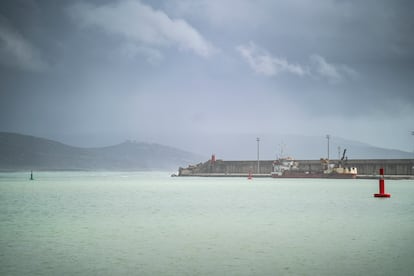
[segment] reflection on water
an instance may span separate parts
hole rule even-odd
[[[168,173],[82,172],[41,172],[35,174],[35,181],[29,181],[27,173],[0,173],[0,275],[49,274],[114,275],[118,274],[153,275],[410,275],[414,269],[412,258],[414,254],[414,182],[405,180],[386,182],[388,192],[392,194],[391,199],[380,199],[371,197],[379,188],[376,180],[261,179],[229,178],[170,178]]]

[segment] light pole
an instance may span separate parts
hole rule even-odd
[[[338,146],[338,160],[342,159],[341,158],[341,148],[342,147]]]
[[[260,138],[258,137],[256,138],[257,144],[257,172],[259,175],[260,171],[260,168],[259,149]]]
[[[329,153],[330,147],[329,142],[331,137],[328,133],[326,136],[327,140],[327,158],[329,161]]]
[[[412,174],[414,174],[414,166],[412,166],[411,171],[412,169]],[[414,131],[411,131],[411,135],[414,136]],[[414,157],[414,147],[413,149],[413,159]]]
[[[414,136],[414,131],[411,131],[411,135]],[[414,147],[413,149],[413,155],[414,153]]]

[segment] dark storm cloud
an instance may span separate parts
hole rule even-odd
[[[0,130],[20,132],[58,139],[68,143],[89,145],[114,143],[127,139],[147,140],[199,150],[209,143],[207,137],[229,133],[294,133],[316,135],[332,134],[388,147],[412,149],[410,132],[414,126],[414,67],[413,4],[409,1],[307,1],[235,0],[221,1],[201,0],[137,1],[131,0],[109,1],[45,1],[2,1],[0,8],[0,78],[2,85],[0,107]],[[391,130],[380,138],[376,133],[380,127]]]
[[[38,50],[17,30],[9,24],[7,19],[0,15],[0,63],[7,66],[13,67],[24,70],[35,71],[43,71],[46,67],[46,63],[42,59],[40,55]]]

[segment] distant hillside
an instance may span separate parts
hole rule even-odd
[[[413,153],[403,151],[399,150],[376,147],[368,144],[346,139],[339,137],[332,136],[330,140],[330,158],[335,159],[340,158],[344,149],[347,149],[347,155],[349,159],[406,159],[413,158]],[[321,157],[327,157],[327,139],[324,137],[292,135],[282,137],[286,153],[290,153],[297,158],[308,159],[317,159]]]
[[[191,153],[174,148],[157,144],[130,142],[130,141],[117,145],[99,148],[81,148],[69,146],[55,141],[36,137],[11,133],[0,132],[0,170],[112,170],[176,170],[180,166],[197,163],[204,158]]]
[[[231,160],[255,160],[257,156],[257,147],[256,136],[247,135],[211,137],[207,140],[197,139],[187,145],[195,151],[202,151],[207,156],[201,156],[175,148],[156,144],[132,142],[128,141],[117,145],[98,148],[82,148],[70,146],[51,140],[30,136],[11,133],[0,132],[0,171],[15,170],[164,170],[175,171],[179,168],[205,161],[214,152],[218,159]],[[305,159],[316,160],[327,155],[327,142],[325,137],[290,135],[260,135],[260,160],[272,160],[281,154],[282,145],[284,150],[283,155],[293,157],[297,159]],[[346,147],[348,159],[413,159],[413,153],[375,147],[365,144],[332,136],[330,146],[330,159],[337,159]],[[193,146],[201,143],[197,149]]]
[[[261,134],[257,135],[245,134],[225,134],[217,136],[214,135],[201,137],[188,145],[189,150],[200,152],[206,155],[215,153],[217,158],[225,160],[253,160],[257,159],[257,146],[256,137],[260,137],[260,160],[271,160],[280,156],[283,148],[283,155],[292,157],[296,159],[309,160],[317,160],[322,157],[327,157],[327,139],[323,136],[288,135],[284,134]],[[410,159],[414,158],[413,152],[405,152],[400,150],[381,148],[364,143],[341,138],[332,135],[330,141],[330,159],[337,159],[346,147],[348,159]],[[202,143],[201,146],[195,143]]]

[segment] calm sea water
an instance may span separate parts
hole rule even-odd
[[[386,190],[393,195],[388,199],[373,198],[372,194],[378,191],[378,180],[257,179],[233,178],[171,178],[168,173],[38,172],[34,181],[28,181],[29,173],[0,173],[0,275],[260,275],[414,275],[414,181],[386,181]]]

